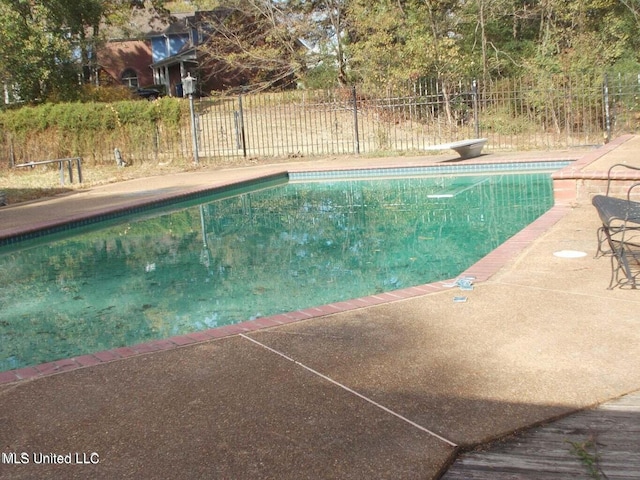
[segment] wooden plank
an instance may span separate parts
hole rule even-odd
[[[635,393],[601,405],[595,409],[580,412],[545,426],[539,427],[491,445],[482,450],[461,455],[449,470],[441,478],[445,480],[486,480],[515,479],[530,480],[543,478],[550,480],[571,478],[578,479],[598,478],[579,457],[576,448],[584,448],[583,453],[597,460],[595,465],[600,478],[627,480],[640,479],[640,393]]]

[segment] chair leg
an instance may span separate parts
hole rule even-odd
[[[606,230],[604,226],[597,229],[597,250],[594,258],[598,258],[600,256],[604,256],[612,252],[605,252],[602,247],[607,240]]]
[[[610,233],[605,230],[608,242],[611,249],[611,265],[612,273],[610,283],[608,289],[612,289],[616,286],[624,287],[629,286],[633,289],[637,288],[635,276],[631,268],[631,260],[640,266],[638,258],[634,255],[633,251],[626,252],[633,247],[622,240],[613,240]]]
[[[628,255],[625,250],[626,246],[622,243],[620,255],[621,267],[626,277],[626,280],[623,285],[630,285],[632,289],[636,289],[636,282],[635,277],[632,272],[630,263],[629,256],[637,262],[637,260],[632,253]]]
[[[609,289],[613,289],[614,286],[621,286],[630,285],[632,289],[636,289],[635,280],[631,273],[628,260],[623,247],[621,247],[619,251],[615,251],[611,258],[612,262],[612,278],[610,284]],[[622,273],[625,279],[620,279]]]
[[[617,260],[615,256],[616,255],[611,255],[610,259],[611,265],[611,274],[610,281],[609,285],[607,289],[612,290],[617,283],[617,273],[618,269],[616,265]]]
[[[610,250],[606,253],[602,248],[600,243],[598,246],[598,250],[603,256],[608,255],[611,257],[611,274],[610,283],[608,289],[610,290],[617,286],[630,285],[632,289],[636,289],[635,277],[632,274],[623,239],[614,240],[611,236],[621,233],[617,230],[612,233],[610,229],[603,226],[598,231],[598,238],[600,242],[601,238],[603,243],[606,241]],[[621,271],[626,279],[624,280],[621,279]],[[602,235],[604,235],[605,239],[602,239]]]

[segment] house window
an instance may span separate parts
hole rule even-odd
[[[138,87],[138,76],[136,71],[132,69],[125,69],[121,76],[121,82],[125,85],[129,87]]]

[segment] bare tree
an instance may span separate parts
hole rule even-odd
[[[239,84],[252,89],[261,89],[277,86],[293,85],[304,69],[304,48],[298,38],[300,28],[285,3],[265,0],[243,0],[215,9],[206,19],[201,27],[207,32],[208,39],[202,50],[211,75],[221,78],[226,83],[235,85]]]

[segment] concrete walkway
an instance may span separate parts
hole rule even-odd
[[[455,292],[446,289],[315,318],[130,357],[27,380],[5,381],[0,387],[0,478],[68,478],[371,479],[439,478],[462,451],[525,428],[552,420],[640,389],[640,314],[640,298],[634,290],[607,290],[610,271],[609,259],[594,259],[598,221],[591,204],[566,202],[468,271],[478,273],[479,281],[465,303],[453,303]],[[289,165],[175,175],[102,187],[69,196],[0,210],[0,237],[101,211],[275,171],[309,166]],[[639,137],[626,137],[595,152],[581,152],[582,162],[597,173],[618,160],[637,163],[632,145],[640,146]],[[390,161],[353,159],[322,163],[321,168]],[[553,256],[559,250],[587,251],[587,257],[569,259]],[[421,159],[394,159],[393,163],[422,164],[447,159],[430,157]],[[550,158],[575,157],[576,152],[555,152]]]

